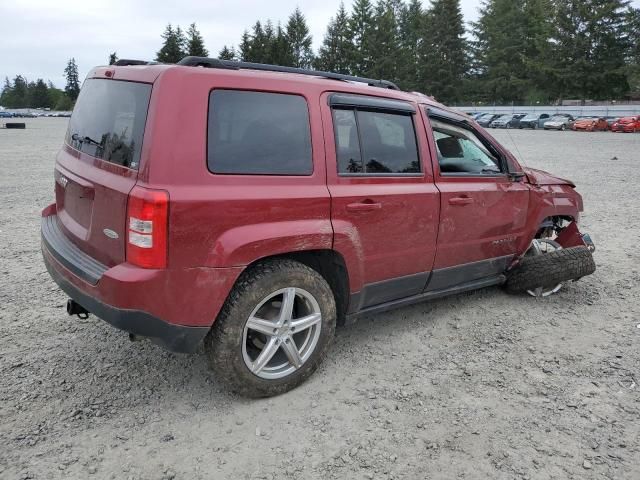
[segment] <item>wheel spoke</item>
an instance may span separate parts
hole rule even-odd
[[[301,367],[303,362],[301,358],[297,347],[292,337],[291,336],[287,336],[282,344],[283,350],[287,357],[289,361],[296,369]]]
[[[294,303],[295,303],[296,292],[296,288],[287,288],[283,294],[283,298],[279,318],[279,324],[281,325],[288,321],[292,319]]]
[[[271,321],[262,319],[255,317],[251,317],[247,322],[247,328],[254,331],[261,333],[270,337],[274,334],[274,330],[278,327],[275,323]]]
[[[305,330],[317,324],[321,321],[321,313],[313,313],[313,314],[291,321],[291,330],[297,333]]]
[[[252,365],[252,369],[253,373],[258,374],[268,363],[276,353],[280,346],[277,337],[270,337],[267,343],[261,352]]]

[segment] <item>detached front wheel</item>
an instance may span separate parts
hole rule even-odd
[[[534,239],[531,246],[525,256],[534,257],[546,254],[562,249],[562,246],[555,241],[550,239]],[[534,289],[528,289],[527,293],[532,296],[537,297],[547,297],[556,293],[562,288],[562,283],[558,283],[557,285],[553,285],[546,287],[540,286]]]
[[[205,347],[212,368],[222,380],[237,392],[250,397],[264,397],[278,395],[294,388],[303,382],[316,370],[334,336],[336,320],[336,306],[332,290],[324,278],[316,271],[299,262],[285,259],[269,261],[253,267],[243,274],[231,293],[205,342]]]

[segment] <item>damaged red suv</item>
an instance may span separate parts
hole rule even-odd
[[[130,60],[92,70],[85,81],[55,165],[55,201],[42,212],[42,251],[48,272],[69,298],[68,313],[82,316],[92,313],[134,337],[145,337],[175,352],[195,352],[202,343],[218,378],[245,395],[265,396],[283,393],[304,381],[316,369],[334,336],[335,327],[360,316],[439,297],[501,284],[510,291],[545,296],[558,290],[562,283],[593,273],[592,242],[577,229],[583,204],[574,184],[541,171],[521,167],[515,158],[470,118],[419,94],[401,92],[392,82],[273,66],[190,57],[175,65],[153,65]]]

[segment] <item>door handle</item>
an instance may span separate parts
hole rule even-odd
[[[458,197],[450,198],[449,200],[449,204],[455,206],[460,206],[469,205],[473,203],[474,202],[472,198],[464,196],[465,197]]]
[[[375,202],[371,200],[364,200],[366,201],[355,203],[349,204],[346,206],[346,210],[352,212],[366,212],[378,210],[382,209],[382,204]]]

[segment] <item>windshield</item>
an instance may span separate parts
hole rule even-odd
[[[623,118],[618,122],[621,123],[631,123],[635,120],[634,119],[630,117],[625,117],[627,118]]]
[[[536,120],[538,119],[538,115],[527,115],[522,119],[525,120]]]
[[[499,117],[498,120],[504,121],[508,121],[512,119],[514,117],[511,115],[503,115]]]
[[[562,122],[568,119],[566,118],[568,117],[560,116],[553,116],[550,121],[558,122]]]
[[[105,79],[87,79],[84,84],[80,93],[69,124],[66,140],[67,144],[82,152],[105,161],[134,169],[139,167],[141,147],[152,85],[146,84]]]

